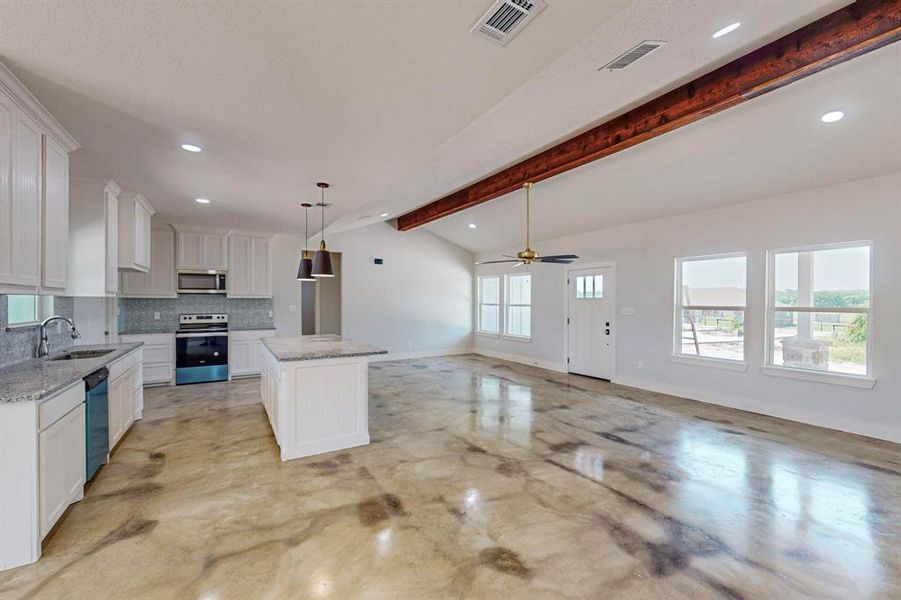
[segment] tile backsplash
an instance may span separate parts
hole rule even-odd
[[[178,327],[178,318],[180,314],[224,313],[229,315],[229,328],[234,329],[262,329],[274,327],[274,321],[270,314],[273,309],[272,299],[251,299],[227,298],[222,295],[184,294],[175,299],[153,299],[123,298],[119,300],[119,312],[118,319],[119,333],[135,333],[174,332]],[[155,313],[159,313],[159,319],[154,319]]]
[[[18,327],[8,330],[7,296],[0,294],[0,367],[5,366],[31,358],[36,357],[39,341],[39,326]],[[70,347],[74,343],[70,336],[68,326],[64,323],[55,323],[48,326],[49,339],[51,352],[55,352]],[[54,314],[74,318],[74,299],[69,297],[55,296],[54,301]]]

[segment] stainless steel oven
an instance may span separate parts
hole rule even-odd
[[[227,290],[226,287],[226,272],[222,271],[208,270],[179,270],[177,274],[177,292],[180,294],[225,294]]]
[[[207,314],[205,315],[179,315],[180,326],[176,333],[176,385],[228,380],[228,316],[223,314]]]

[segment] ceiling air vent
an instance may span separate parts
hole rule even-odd
[[[504,46],[531,20],[547,6],[543,0],[497,0],[491,8],[476,22],[471,31],[496,44]]]
[[[623,69],[629,66],[638,60],[646,56],[667,43],[663,41],[645,40],[597,70],[618,70]]]

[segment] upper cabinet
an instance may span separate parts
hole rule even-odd
[[[271,267],[271,242],[269,237],[259,235],[238,233],[230,233],[228,239],[228,297],[260,298],[272,296]]]
[[[67,273],[63,258],[66,254],[68,200],[66,180],[68,172],[68,153],[78,148],[78,144],[8,69],[0,63],[0,291],[26,293],[33,293],[45,288],[53,292],[66,287]]]
[[[151,267],[151,218],[155,211],[148,201],[140,193],[128,193],[120,195],[118,205],[118,268],[122,270],[148,272]]]
[[[126,297],[161,298],[176,298],[175,245],[175,233],[170,227],[153,229],[150,234],[150,268],[148,272],[130,271],[122,271],[121,276],[121,296]]]
[[[43,152],[44,164],[43,195],[43,236],[42,245],[43,269],[42,288],[49,290],[64,290],[67,284],[68,262],[69,188],[69,172],[68,153],[50,137],[44,136]]]
[[[119,234],[118,199],[122,189],[113,181],[92,180],[71,178],[70,183],[70,204],[68,270],[68,283],[65,294],[69,296],[113,296],[117,295],[119,278],[118,267]]]
[[[225,232],[220,232],[200,229],[175,226],[177,231],[176,242],[176,265],[178,269],[228,270],[227,238]]]

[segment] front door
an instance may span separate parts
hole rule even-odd
[[[570,271],[568,279],[568,372],[609,380],[613,377],[615,361],[614,332],[614,274],[613,267],[596,268]]]

